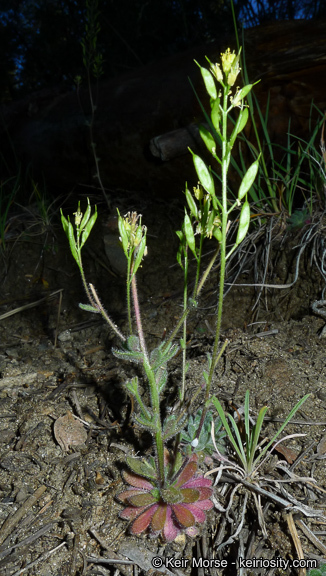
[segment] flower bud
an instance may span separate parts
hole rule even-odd
[[[223,82],[223,74],[221,70],[220,65],[220,64],[215,63],[217,64],[211,64],[211,71],[214,76],[218,82],[222,84]]]

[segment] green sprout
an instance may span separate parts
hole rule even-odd
[[[325,576],[326,574],[326,563],[322,563],[317,569],[312,569],[307,572],[307,576]]]
[[[276,433],[272,438],[264,447],[260,446],[260,436],[264,420],[268,407],[264,405],[259,412],[256,423],[252,426],[250,421],[249,398],[249,391],[247,390],[245,395],[244,412],[244,437],[241,436],[238,425],[230,413],[226,415],[218,399],[214,395],[211,400],[217,411],[225,429],[229,443],[235,452],[238,462],[231,465],[245,478],[253,479],[257,474],[262,463],[269,454],[268,450],[273,448],[278,437],[293,417],[310,395],[308,394],[298,401]]]

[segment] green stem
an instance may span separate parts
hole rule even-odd
[[[132,327],[131,308],[130,297],[130,293],[131,279],[130,281],[131,275],[131,257],[128,257],[127,262],[127,282],[126,280],[127,288],[127,308],[128,318],[129,330],[129,334],[132,335]]]
[[[93,306],[99,310],[104,319],[109,325],[118,337],[124,342],[127,341],[125,337],[111,319],[108,315],[100,301],[94,286],[90,283],[89,286],[91,290],[92,294],[92,298],[90,300]]]
[[[221,231],[222,239],[219,247],[220,251],[220,268],[219,291],[218,307],[217,314],[215,336],[211,362],[205,393],[205,402],[201,417],[200,423],[195,437],[198,439],[207,413],[207,403],[209,396],[215,368],[221,353],[219,355],[219,341],[221,328],[223,305],[226,260],[226,243],[228,218],[227,197],[227,175],[230,162],[231,152],[228,141],[227,136],[228,98],[229,88],[227,85],[223,87],[223,105],[221,109],[223,122],[222,123],[222,213]]]
[[[214,264],[219,253],[219,246],[218,246],[200,281],[198,285],[197,291],[194,295],[194,299],[198,298],[199,295]],[[172,332],[169,337],[165,344],[164,351],[167,346],[171,343],[178,333],[186,318],[192,309],[192,307],[187,306],[173,331]]]
[[[149,385],[152,409],[156,419],[155,443],[158,467],[158,483],[160,488],[164,487],[165,474],[164,461],[164,447],[160,409],[160,400],[159,393],[155,378],[155,375],[150,363],[147,350],[142,326],[136,280],[136,276],[131,267],[131,289],[134,307],[137,330],[140,345],[143,355],[143,364]]]
[[[186,366],[186,353],[187,331],[187,316],[185,316],[183,324],[183,338],[182,361],[182,381],[180,390],[179,395],[181,406],[183,405],[185,393],[185,388]],[[188,247],[186,245],[184,255],[184,285],[183,304],[184,312],[187,308],[188,304]]]
[[[204,236],[202,233],[200,236],[200,242],[199,246],[198,255],[197,265],[195,283],[193,291],[193,298],[196,299],[197,295],[197,290],[200,274],[201,261]]]

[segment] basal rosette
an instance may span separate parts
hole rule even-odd
[[[212,492],[212,481],[197,472],[198,460],[196,453],[190,457],[185,465],[180,468],[180,472],[173,480],[172,484],[160,490],[154,482],[132,472],[123,471],[123,479],[131,486],[117,496],[118,501],[127,506],[120,514],[120,518],[131,521],[130,531],[134,536],[147,532],[154,536],[162,535],[165,541],[172,542],[180,533],[185,532],[188,536],[195,537],[198,533],[197,524],[203,524],[206,519],[206,512],[214,506],[211,500]]]

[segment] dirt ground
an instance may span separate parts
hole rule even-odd
[[[137,539],[128,534],[126,522],[117,517],[122,508],[114,497],[124,486],[121,476],[127,455],[150,453],[151,440],[132,423],[132,407],[123,387],[126,378],[141,373],[135,365],[118,361],[110,351],[117,344],[108,326],[101,319],[78,308],[78,302],[86,302],[78,271],[56,217],[47,227],[30,214],[16,216],[2,258],[0,320],[0,573],[4,576],[32,575],[45,576],[191,574],[218,576],[304,574],[304,570],[279,561],[296,561],[302,552],[304,559],[318,563],[326,556],[326,481],[325,340],[319,336],[325,321],[311,312],[311,304],[321,296],[322,280],[307,250],[303,253],[297,283],[288,290],[263,289],[259,305],[252,311],[258,293],[248,286],[235,286],[226,294],[222,338],[230,341],[217,368],[213,392],[240,422],[245,393],[249,389],[253,420],[263,405],[269,405],[263,436],[270,439],[295,404],[307,393],[311,394],[283,434],[302,434],[289,440],[265,463],[259,485],[282,498],[287,505],[255,493],[243,484],[235,487],[234,479],[224,473],[214,488],[214,506],[200,535],[194,542],[182,536],[171,545],[145,536]],[[139,273],[138,284],[144,327],[149,348],[156,345],[180,315],[182,299],[182,273],[175,261],[177,242],[175,233],[184,215],[179,202],[149,201],[145,204],[131,196],[116,204],[122,213],[135,209],[142,212],[148,231],[149,252]],[[99,203],[100,216],[84,254],[86,276],[96,287],[103,303],[123,332],[126,328],[124,264],[115,242],[115,222]],[[207,352],[212,346],[218,272],[214,272],[190,321],[188,346],[190,366],[186,387],[190,396],[202,385]],[[291,283],[295,275],[293,244],[277,241],[269,283]],[[180,356],[172,361],[165,402],[175,403],[181,373]],[[202,462],[202,470],[216,480],[217,460]],[[250,270],[244,270],[235,283],[251,283]],[[162,558],[162,569],[155,571],[153,557]],[[72,214],[77,206],[64,205],[64,214]],[[266,561],[265,566],[253,565],[256,558]],[[257,500],[264,520],[258,521]],[[253,562],[242,567],[240,558]]]

